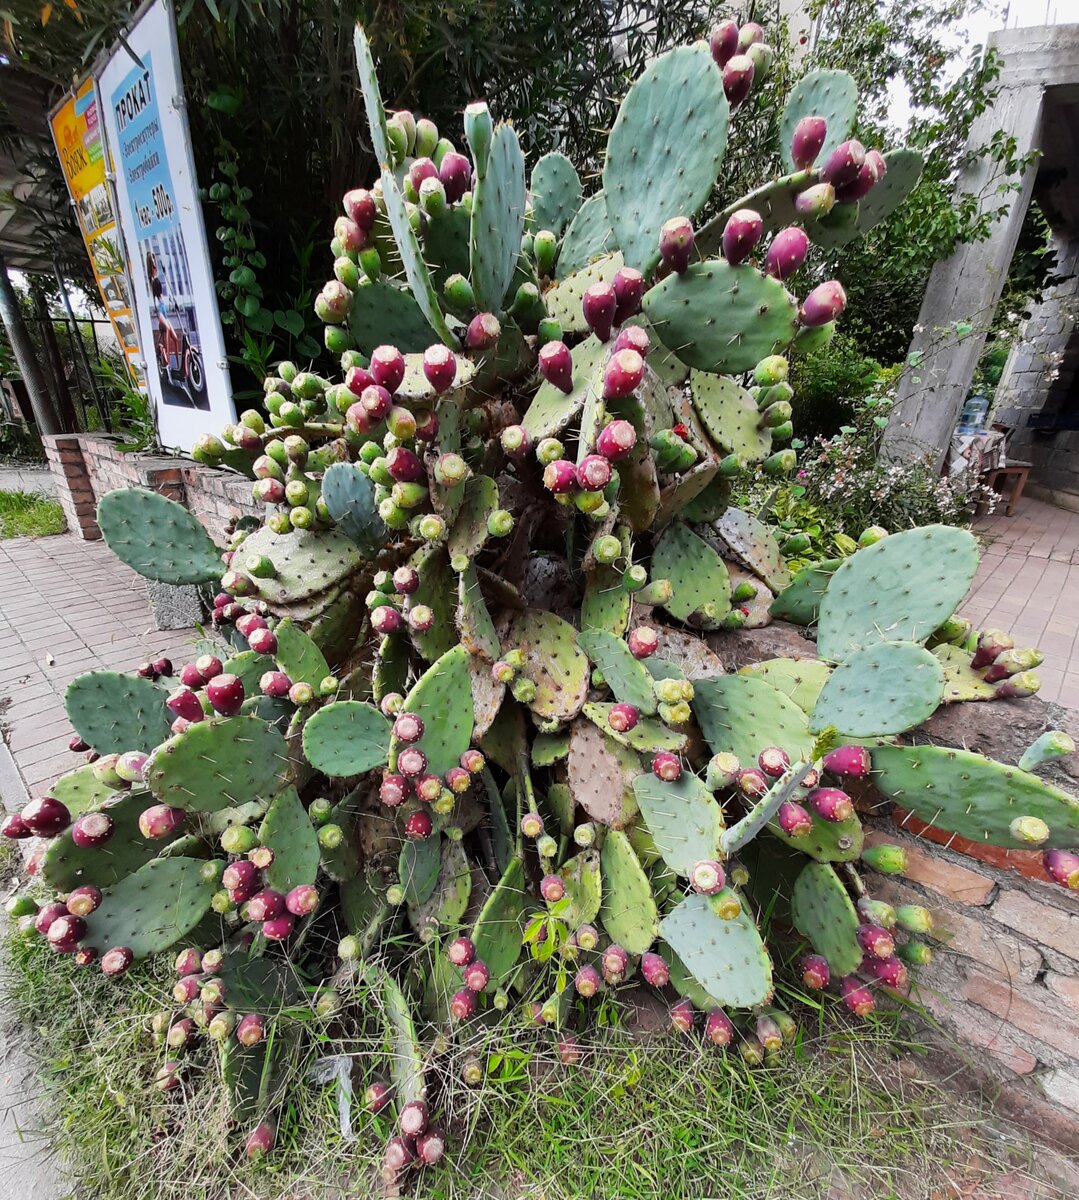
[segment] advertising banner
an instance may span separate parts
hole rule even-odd
[[[99,291],[134,383],[145,387],[140,363],[146,358],[140,342],[131,300],[131,289],[122,237],[117,227],[114,197],[108,178],[108,155],[104,140],[93,78],[82,83],[73,95],[52,113],[49,124]]]
[[[173,15],[167,0],[154,0],[113,51],[98,76],[98,96],[115,171],[120,223],[128,253],[135,313],[145,355],[147,384],[156,405],[160,438],[165,446],[190,449],[199,436],[235,419],[229,375],[186,118]]]

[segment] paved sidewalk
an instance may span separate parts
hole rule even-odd
[[[37,492],[53,495],[55,491],[55,484],[51,473],[47,467],[32,467],[0,466],[0,491],[9,492]]]

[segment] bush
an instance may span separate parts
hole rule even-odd
[[[828,345],[803,357],[795,358],[791,365],[790,381],[795,391],[794,417],[799,436],[807,441],[820,437],[829,438],[838,433],[841,427],[852,422],[860,402],[870,395],[888,373],[877,361],[866,354],[855,340],[846,333],[838,332]]]

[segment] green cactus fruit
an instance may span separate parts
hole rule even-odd
[[[121,488],[107,493],[98,504],[97,521],[107,545],[118,558],[144,577],[171,584],[195,584],[213,581],[221,577],[222,567],[219,552],[199,521],[180,504],[157,493],[139,488]]]
[[[825,684],[810,717],[810,731],[818,733],[831,726],[847,737],[863,738],[895,735],[913,728],[929,718],[941,703],[945,681],[944,672],[939,660],[923,647],[909,642],[880,642],[854,652],[838,665]]]
[[[603,884],[601,918],[605,931],[612,940],[634,954],[642,954],[650,948],[658,935],[659,917],[649,881],[626,834],[620,830],[612,829],[607,832],[600,855]]]
[[[86,743],[101,755],[134,751],[149,753],[169,737],[172,715],[165,706],[169,690],[150,679],[108,671],[93,671],[77,676],[68,686],[65,693],[65,708],[72,726]]]
[[[1040,735],[1027,749],[1019,759],[1018,765],[1021,770],[1031,772],[1048,763],[1054,762],[1075,752],[1076,746],[1074,739],[1068,734],[1059,730],[1049,730]]]
[[[771,961],[752,920],[745,912],[730,920],[725,920],[714,911],[709,897],[699,894],[689,894],[660,923],[661,935],[674,951],[684,968],[720,1006],[749,1007],[768,1002],[773,992]]]
[[[859,923],[856,909],[833,867],[823,863],[812,863],[804,867],[795,882],[791,898],[791,911],[795,926],[811,943],[816,951],[826,959],[833,973],[842,976],[856,971],[862,960],[862,950],[855,938]]]

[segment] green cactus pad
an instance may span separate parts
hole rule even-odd
[[[668,945],[662,944],[660,951],[667,960],[670,972],[670,984],[681,997],[689,1000],[699,1011],[707,1013],[714,1009],[722,1007],[721,1003],[707,991],[690,973],[676,953]]]
[[[464,485],[464,498],[459,512],[448,539],[448,547],[451,555],[463,555],[470,558],[475,557],[482,548],[488,536],[487,520],[500,506],[498,485],[494,479],[484,474],[469,478]]]
[[[114,947],[128,947],[137,959],[166,950],[195,928],[207,914],[216,885],[201,878],[202,860],[186,858],[159,858],[146,864],[105,891],[101,906],[86,918],[87,932],[80,945],[103,953]]]
[[[914,747],[882,745],[873,749],[873,783],[880,792],[927,823],[955,833],[978,843],[1012,847],[1019,845],[1010,834],[1010,825],[1018,816],[1038,817],[1048,825],[1051,834],[1043,847],[1069,849],[1079,844],[1079,801],[1034,775],[964,750],[932,745]]]
[[[522,424],[536,443],[546,437],[557,436],[579,413],[594,383],[597,373],[607,354],[607,347],[592,335],[573,348],[571,355],[573,362],[572,392],[568,394],[547,381],[542,383],[531,402],[522,420]]]
[[[628,626],[632,608],[632,594],[624,587],[622,575],[615,566],[596,564],[586,574],[585,588],[581,606],[581,625],[583,631],[591,630],[604,631],[617,637],[625,633]]]
[[[654,579],[669,579],[674,593],[663,605],[672,616],[704,629],[719,628],[730,609],[730,582],[727,568],[714,548],[682,523],[674,523],[664,532],[653,553],[650,573]]]
[[[440,930],[453,929],[459,925],[467,909],[472,889],[472,876],[467,856],[461,843],[447,838],[442,840],[440,865],[435,889],[422,904],[408,904],[408,917],[414,932],[425,941]]]
[[[514,276],[524,230],[526,200],[525,163],[518,137],[512,126],[501,122],[494,131],[485,173],[474,180],[470,249],[471,281],[479,309],[499,313]]]
[[[738,675],[750,675],[763,680],[793,701],[807,715],[813,708],[822,689],[830,676],[832,668],[817,659],[776,658],[745,666],[738,671]]]
[[[99,781],[95,777],[90,763],[63,776],[50,787],[49,794],[66,806],[73,820],[82,813],[105,803],[117,793],[109,784]]]
[[[458,578],[458,590],[457,627],[460,638],[472,655],[485,660],[484,671],[490,679],[489,669],[486,664],[494,663],[502,651],[496,627],[484,599],[475,567],[470,565]],[[484,724],[477,720],[477,724],[486,729],[490,722]],[[504,690],[503,685],[498,685],[500,697]]]
[[[146,775],[147,785],[160,801],[174,807],[203,812],[213,812],[272,795],[288,767],[288,750],[284,738],[272,727],[265,725],[258,717],[242,715],[224,719],[202,721],[166,742],[151,756]]]
[[[180,504],[157,493],[139,488],[122,488],[107,493],[98,504],[97,521],[109,549],[127,565],[144,577],[175,585],[209,582],[219,579],[223,570],[219,551],[197,519]]]
[[[381,278],[375,281],[365,280],[355,289],[349,313],[348,328],[358,349],[368,355],[378,345],[393,344],[404,353],[421,353],[432,342],[432,329],[422,309],[410,291]]]
[[[433,612],[434,622],[426,631],[411,630],[409,635],[420,654],[429,661],[434,661],[454,646],[458,641],[455,621],[457,594],[457,578],[452,570],[446,550],[440,544],[431,544],[420,549],[410,560],[410,565],[416,569],[420,578],[419,586],[411,598],[412,605],[427,605]]]
[[[381,547],[387,536],[387,529],[378,514],[372,482],[352,463],[335,463],[326,470],[322,480],[322,497],[330,514],[343,534],[354,542],[366,555],[371,556]]]
[[[473,712],[468,664],[470,655],[464,646],[455,646],[432,664],[406,697],[403,710],[419,716],[424,723],[424,735],[414,744],[427,756],[427,771],[441,776],[458,764],[461,754],[469,747],[473,729]],[[400,744],[391,738],[390,761],[395,766]]]
[[[560,248],[556,268],[556,278],[562,281],[580,270],[594,260],[617,249],[617,243],[609,223],[605,194],[601,191],[582,203],[565,233]]]
[[[767,824],[773,820],[783,803],[799,798],[799,786],[813,768],[813,764],[807,761],[792,766],[775,782],[764,796],[754,804],[736,824],[723,831],[720,840],[720,847],[725,857],[738,853],[762,832]]]
[[[264,883],[268,887],[285,895],[299,885],[314,884],[320,863],[320,849],[316,831],[301,802],[295,788],[289,787],[278,794],[272,802],[259,831],[260,844],[274,851],[274,861],[264,870]]]
[[[644,294],[644,311],[662,342],[686,364],[706,372],[735,374],[751,370],[760,360],[783,349],[792,340],[797,328],[797,308],[782,284],[748,264],[733,266],[722,260],[712,259],[691,264],[684,273],[671,275]]]
[[[774,746],[784,749],[793,761],[811,756],[814,740],[808,730],[807,717],[792,700],[763,680],[749,676],[734,675],[696,681],[692,707],[704,736],[714,754],[725,752],[734,754],[742,766],[753,766],[763,749]]]
[[[971,666],[972,654],[959,646],[944,643],[934,647],[932,653],[940,661],[944,674],[943,703],[986,701],[996,699],[995,685],[987,683]]]
[[[807,835],[795,839],[784,833],[776,821],[770,823],[769,832],[790,847],[819,862],[853,862],[860,856],[864,841],[864,830],[858,817],[854,815],[842,822],[833,822],[822,819],[812,808],[807,808],[812,822],[812,828]]]
[[[660,934],[675,952],[686,969],[707,993],[721,1006],[750,1007],[767,1002],[772,994],[772,968],[771,961],[752,920],[744,911],[733,920],[725,920],[715,913],[707,896],[693,893],[685,897],[660,923]]]
[[[783,161],[788,171],[793,171],[796,165],[791,156],[791,142],[797,124],[803,117],[818,116],[825,118],[827,131],[824,145],[817,159],[817,164],[822,165],[833,150],[850,135],[855,123],[858,102],[857,85],[850,74],[841,70],[817,70],[805,75],[792,89],[783,112],[780,124],[780,148]]]
[[[390,742],[390,723],[377,708],[361,702],[346,700],[328,704],[312,715],[303,727],[303,753],[314,768],[332,777],[348,777],[360,774],[386,764]]]
[[[621,253],[613,252],[602,256],[564,277],[545,292],[544,301],[549,316],[558,321],[565,333],[582,334],[587,332],[589,327],[583,313],[583,297],[588,288],[598,283],[609,283],[624,265]]]
[[[494,858],[499,871],[504,872],[508,867],[515,853],[515,837],[520,837],[510,829],[506,804],[489,769],[485,767],[481,774],[489,820]]]
[[[816,951],[826,959],[833,972],[840,976],[851,974],[858,969],[862,959],[862,951],[856,939],[856,932],[859,922],[855,907],[835,870],[827,863],[812,863],[804,867],[794,884],[791,906],[795,926],[811,943]]]
[[[372,694],[376,702],[380,702],[388,694],[394,692],[404,693],[407,685],[409,653],[407,643],[399,636],[387,635],[380,639],[372,670]]]
[[[533,226],[536,231],[549,230],[559,238],[581,207],[582,199],[581,183],[573,163],[564,155],[556,151],[543,155],[536,163],[531,174],[530,187],[530,196],[533,208]]]
[[[652,678],[643,663],[634,657],[625,641],[609,633],[597,630],[584,630],[578,636],[578,643],[594,664],[601,672],[607,685],[618,701],[634,705],[644,715],[653,715],[657,710]]]
[[[469,259],[469,238],[471,223],[471,214],[461,205],[457,205],[444,212],[428,219],[423,232],[424,257],[428,265],[437,289],[444,289],[447,279],[456,273],[468,277],[470,268]]]
[[[471,939],[475,947],[476,957],[487,964],[491,977],[488,990],[494,991],[513,970],[520,956],[522,945],[521,917],[524,911],[523,896],[524,881],[522,860],[514,857],[484,905],[471,932]]]
[[[658,934],[658,913],[649,881],[626,834],[620,830],[610,829],[605,836],[601,853],[603,888],[601,917],[604,928],[609,937],[633,954],[642,955],[652,946]]]
[[[729,109],[721,76],[704,41],[670,50],[651,63],[632,86],[623,101],[609,137],[603,172],[608,218],[627,263],[648,275],[658,262],[660,229],[667,221],[679,216],[693,218],[709,197],[718,178],[726,149]],[[678,169],[672,169],[672,153],[677,149]]]
[[[422,905],[433,895],[438,882],[441,866],[441,836],[437,832],[423,840],[406,840],[401,847],[398,864],[399,879],[409,905]]]
[[[370,869],[342,883],[340,890],[341,913],[347,931],[359,938],[385,912],[384,883],[381,875],[377,870]]]
[[[589,720],[579,719],[572,724],[567,763],[567,781],[573,802],[584,810],[592,820],[613,829],[622,829],[629,825],[637,815],[638,809],[632,782],[641,773],[642,765],[636,753],[616,742]]]
[[[398,1112],[409,1103],[423,1100],[426,1096],[424,1077],[425,1061],[423,1048],[417,1035],[409,1004],[399,986],[388,972],[380,972],[382,999],[381,1014],[385,1023],[387,1034],[386,1049]]]
[[[253,580],[261,598],[272,604],[291,604],[320,595],[351,575],[362,563],[363,557],[351,539],[334,530],[294,530],[284,534],[276,534],[267,525],[247,538],[243,544],[245,555],[267,556],[274,565],[275,575],[271,578],[257,578]],[[304,619],[297,612],[296,619]]]
[[[781,592],[792,580],[772,529],[751,514],[735,507],[729,507],[715,523],[713,527],[724,546],[736,560],[764,581],[773,592]]]
[[[923,167],[923,158],[919,152],[905,148],[888,151],[883,156],[887,166],[887,174],[857,204],[855,217],[849,224],[829,228],[816,221],[807,223],[806,228],[811,238],[819,244],[831,247],[840,247],[862,236],[885,219],[902,204],[918,183]]]
[[[816,624],[821,600],[835,571],[843,561],[839,559],[823,561],[813,566],[804,568],[796,573],[789,585],[781,591],[771,605],[771,616],[805,626]]]
[[[677,874],[688,878],[695,863],[716,858],[720,855],[720,840],[723,827],[723,815],[720,806],[698,778],[685,769],[677,781],[670,783],[660,780],[650,772],[639,775],[633,785],[636,800],[656,847],[669,868]]]
[[[275,662],[270,656],[245,649],[227,660],[223,663],[223,673],[234,675],[241,680],[245,695],[249,699],[259,699],[259,680],[264,673],[275,669]]]
[[[817,634],[818,654],[827,660],[840,662],[855,650],[883,641],[924,642],[955,610],[972,583],[978,561],[977,541],[968,531],[943,525],[930,525],[894,534],[848,557],[832,577],[821,603]]]
[[[505,686],[492,678],[490,664],[491,660],[473,653],[470,648],[469,666],[474,714],[473,739],[477,741],[485,737],[500,713],[505,696]],[[462,640],[468,644],[466,638],[462,635]]]
[[[569,720],[580,712],[586,698],[590,672],[587,658],[577,643],[577,635],[573,627],[553,613],[529,609],[517,616],[511,628],[508,643],[525,653],[526,661],[523,674],[536,685],[536,694],[529,706],[542,719]]]
[[[65,707],[70,722],[79,735],[101,755],[131,751],[149,753],[169,737],[172,715],[165,706],[168,689],[146,678],[108,671],[92,671],[76,677],[68,686],[65,693]]]
[[[378,164],[388,164],[391,160],[385,113],[383,106],[375,67],[369,42],[363,26],[358,24],[354,32],[354,51],[370,134],[372,151]]]
[[[539,734],[534,738],[531,749],[531,760],[534,766],[541,767],[553,766],[557,762],[563,760],[568,756],[570,743],[570,731],[562,730],[556,733],[546,734]]]
[[[331,674],[329,665],[321,651],[311,638],[290,618],[286,618],[275,627],[277,642],[276,660],[280,669],[294,682],[305,682],[317,690],[322,680]]]
[[[588,849],[581,852],[571,858],[559,868],[559,873],[565,882],[568,905],[564,910],[559,910],[561,918],[574,931],[582,924],[594,922],[600,911],[603,890],[600,869],[600,855],[597,849]]]
[[[115,798],[94,806],[110,816],[114,824],[113,835],[104,846],[96,848],[80,848],[73,843],[70,829],[48,842],[41,866],[41,876],[48,885],[60,892],[66,892],[86,883],[104,888],[112,886],[158,856],[167,843],[165,839],[151,840],[142,837],[138,823],[140,815],[155,803],[155,798],[145,790],[115,794]]]
[[[685,748],[688,739],[686,734],[672,729],[655,719],[641,718],[632,729],[619,733],[610,727],[609,715],[613,705],[609,703],[585,703],[583,710],[585,715],[599,728],[616,741],[639,752],[651,754],[660,751],[678,752]]]
[[[726,453],[737,453],[748,463],[759,461],[771,453],[772,445],[771,433],[768,427],[760,428],[761,414],[756,404],[748,392],[729,377],[693,371],[689,374],[694,407],[711,440]]]
[[[913,643],[881,642],[852,654],[837,667],[826,683],[810,716],[810,731],[818,733],[832,726],[844,736],[863,738],[894,735],[911,729],[928,719],[941,703],[944,685],[944,672],[939,660],[929,651]]]
[[[461,355],[456,356],[456,373],[452,386],[439,394],[427,378],[423,366],[423,355],[418,353],[405,354],[405,372],[403,380],[394,393],[394,403],[422,406],[431,406],[440,401],[458,402],[462,400],[477,374],[476,362]]]

